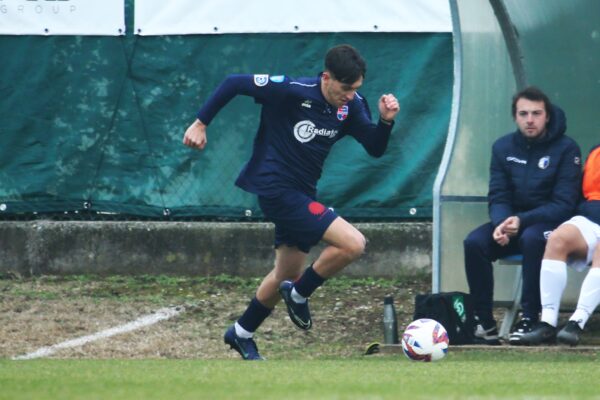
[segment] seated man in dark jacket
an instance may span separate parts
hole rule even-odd
[[[464,241],[465,266],[468,283],[473,300],[478,321],[475,337],[478,343],[489,344],[500,344],[495,320],[493,316],[493,293],[494,283],[492,261],[514,254],[523,254],[522,270],[523,278],[521,307],[523,316],[510,334],[510,344],[520,344],[521,335],[529,331],[537,321],[541,309],[539,283],[540,266],[548,234],[560,224],[572,216],[580,196],[581,174],[581,156],[579,148],[575,141],[565,135],[566,127],[566,117],[561,109],[552,105],[546,95],[536,87],[529,87],[513,96],[512,113],[518,129],[500,138],[493,144],[491,160],[488,205],[491,222],[485,224],[472,231]]]
[[[535,325],[532,331],[523,335],[521,339],[523,343],[533,345],[552,342],[556,339],[561,343],[573,346],[578,344],[585,324],[600,302],[600,144],[590,152],[585,164],[583,182],[583,193],[585,200],[577,207],[577,215],[564,223],[550,235],[541,265],[540,287],[542,308],[541,321]],[[576,309],[565,326],[557,333],[557,325],[561,297],[567,282],[567,265],[577,270],[584,270],[591,262],[591,267],[582,284]]]

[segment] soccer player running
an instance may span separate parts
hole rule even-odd
[[[316,184],[321,175],[323,164],[333,144],[346,136],[351,136],[361,144],[371,156],[380,157],[385,152],[394,123],[394,119],[400,108],[398,101],[392,94],[383,94],[378,101],[379,121],[373,124],[367,102],[357,91],[362,84],[366,71],[366,63],[356,49],[348,45],[340,45],[332,48],[325,55],[325,70],[316,77],[293,78],[285,76],[251,75],[231,75],[226,78],[197,113],[197,118],[185,132],[183,144],[203,150],[207,143],[206,128],[218,112],[236,95],[252,96],[262,107],[259,127],[254,142],[253,154],[240,173],[236,181],[237,186],[258,196],[259,205],[267,219],[275,224],[275,257],[274,268],[263,280],[242,316],[225,332],[224,342],[240,353],[244,360],[262,360],[252,336],[282,297],[290,318],[301,330],[311,329],[312,323],[308,302],[310,295],[327,280],[364,253],[366,239],[357,229],[330,209],[316,200]],[[310,248],[316,244],[323,239],[328,245],[314,262],[303,271]]]

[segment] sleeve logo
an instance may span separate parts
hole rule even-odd
[[[269,75],[267,74],[255,74],[254,77],[254,84],[259,87],[261,87],[266,86],[269,80]]]

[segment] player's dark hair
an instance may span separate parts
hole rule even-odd
[[[332,74],[333,78],[345,84],[352,84],[359,80],[362,76],[364,78],[366,74],[366,62],[355,48],[347,44],[343,44],[334,47],[329,50],[325,57],[325,70]]]
[[[524,98],[531,101],[540,101],[544,102],[544,107],[547,115],[549,116],[552,108],[552,105],[547,95],[538,88],[534,86],[530,86],[522,90],[513,96],[512,103],[512,113],[513,119],[516,115],[516,104],[519,99]]]

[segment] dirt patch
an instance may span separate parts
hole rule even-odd
[[[259,279],[242,279],[229,277],[197,278],[163,277],[46,277],[27,279],[0,279],[0,357],[7,358],[30,353],[44,346],[50,346],[124,324],[168,306],[183,306],[185,311],[173,318],[135,331],[92,342],[82,346],[59,350],[49,357],[56,358],[164,358],[215,359],[238,358],[238,354],[223,345],[222,336],[226,328],[238,318],[253,295]],[[394,296],[400,332],[412,319],[415,293],[430,292],[430,276],[420,276],[394,281],[334,278],[316,292],[311,299],[314,327],[308,332],[297,330],[289,319],[284,307],[280,304],[257,332],[256,340],[262,354],[271,359],[291,357],[310,358],[328,356],[347,356],[360,354],[368,343],[383,340],[382,317],[384,296]],[[589,321],[581,346],[600,344],[600,317],[596,315]],[[568,318],[566,314],[561,316],[562,323]],[[497,317],[502,318],[502,311],[498,309]]]
[[[115,277],[109,278],[75,277],[44,277],[31,279],[0,279],[0,357],[10,357],[26,354],[45,346],[49,346],[126,323],[166,306],[183,306],[186,310],[176,317],[142,329],[100,340],[78,347],[59,350],[51,358],[238,358],[237,354],[223,344],[222,336],[226,328],[241,315],[253,294],[258,281],[221,277],[210,279],[197,279],[170,277]],[[295,329],[281,303],[257,332],[256,340],[262,353],[269,358],[286,357],[292,354],[308,358],[326,355],[356,355],[369,342],[383,340],[382,320],[383,298],[388,295],[394,295],[399,326],[404,326],[412,320],[414,293],[429,291],[430,277],[415,277],[392,282],[371,280],[334,279],[318,290],[311,299],[314,327],[308,332]]]

